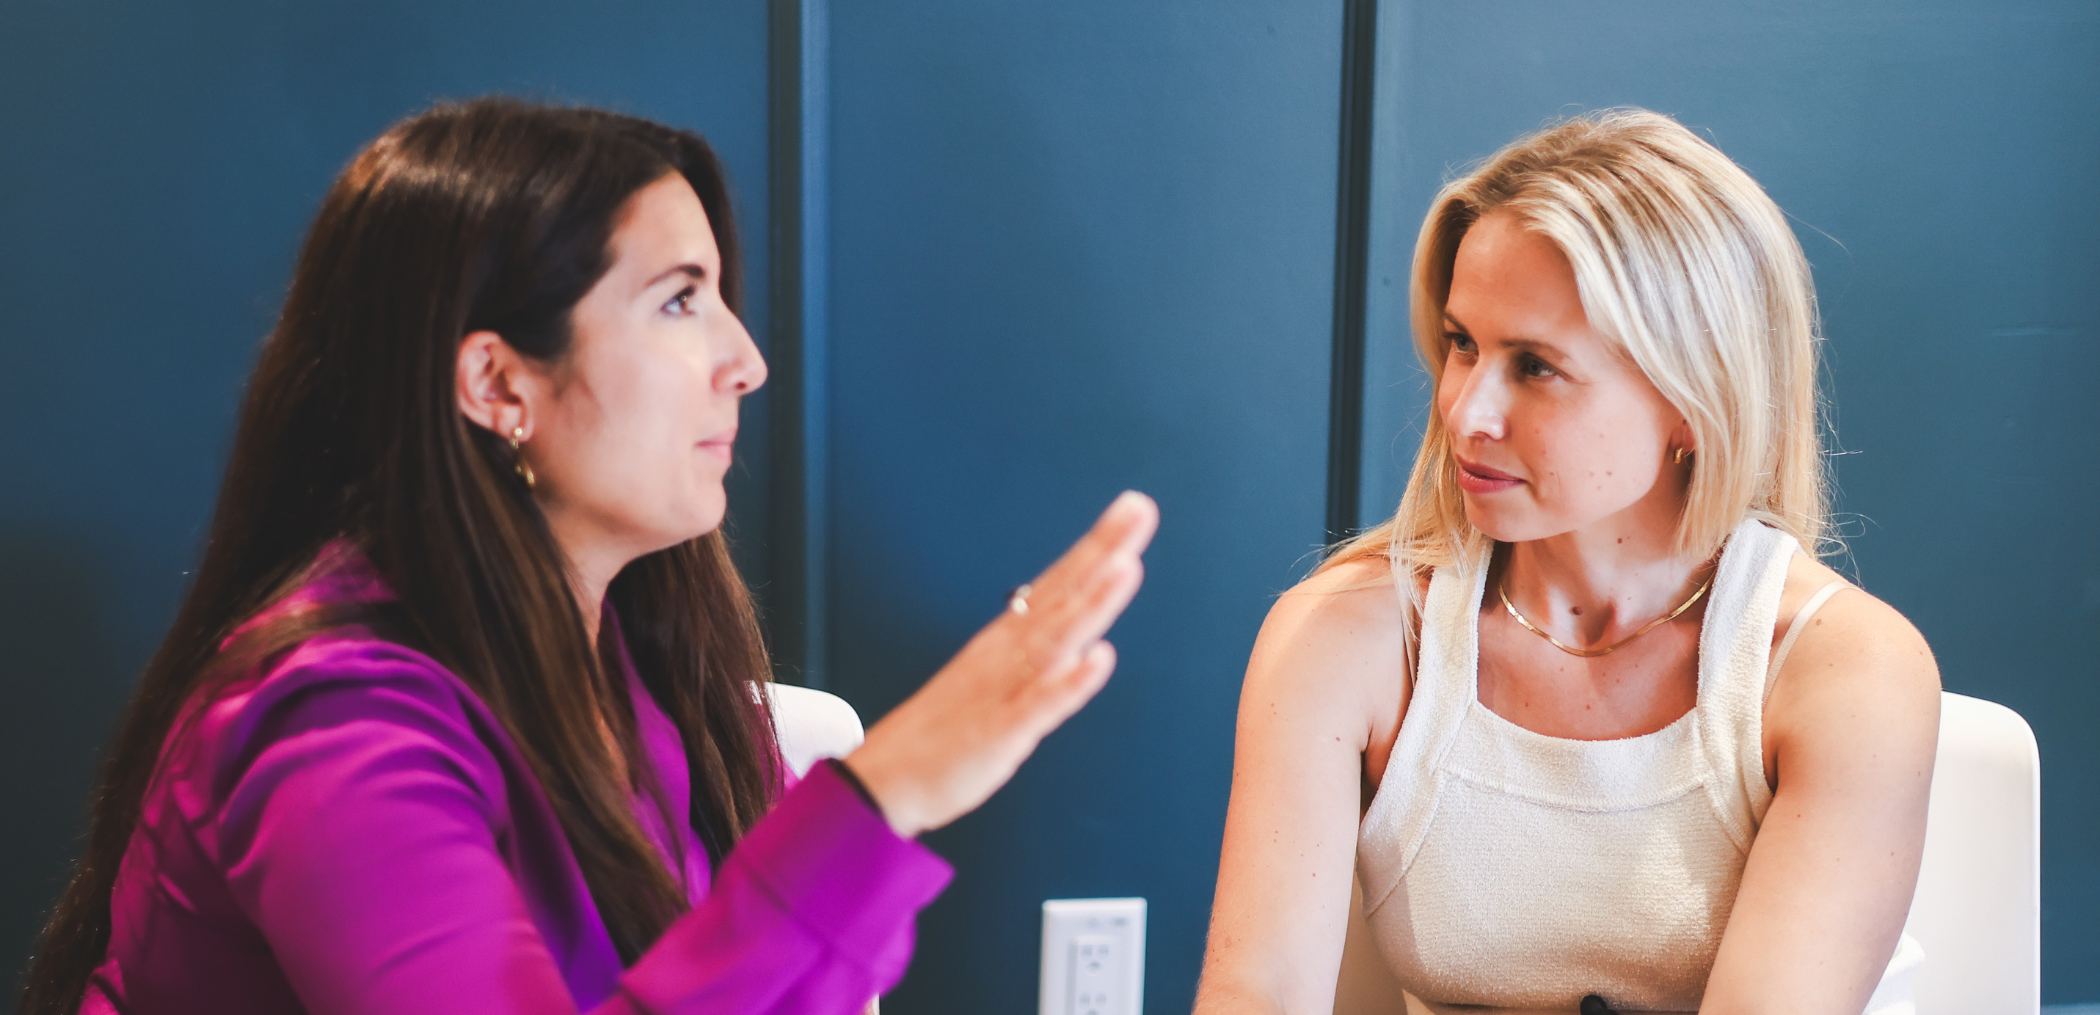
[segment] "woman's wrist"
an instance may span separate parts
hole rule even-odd
[[[901,838],[912,839],[929,826],[914,818],[916,809],[904,805],[907,794],[900,792],[896,783],[879,764],[871,764],[863,757],[864,751],[855,751],[851,759],[832,759],[840,775],[892,829]]]
[[[824,763],[831,767],[835,772],[863,801],[869,808],[879,815],[883,813],[879,803],[851,767],[839,758],[824,759]]]

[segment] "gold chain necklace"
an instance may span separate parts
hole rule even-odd
[[[1522,626],[1564,652],[1581,657],[1590,658],[1606,655],[1640,637],[1656,627],[1678,617],[1700,599],[1710,586],[1712,580],[1710,576],[1686,601],[1668,614],[1653,621],[1631,635],[1602,649],[1585,649],[1568,646],[1534,625],[1515,608],[1506,592],[1506,579],[1498,584],[1498,594],[1507,613]]]

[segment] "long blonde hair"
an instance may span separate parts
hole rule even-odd
[[[1696,455],[1674,547],[1690,560],[1712,554],[1745,516],[1788,531],[1814,553],[1827,539],[1827,479],[1819,428],[1817,314],[1809,265],[1781,211],[1752,178],[1711,145],[1666,115],[1635,109],[1616,109],[1567,119],[1520,139],[1438,193],[1418,237],[1411,280],[1411,320],[1417,350],[1434,383],[1441,381],[1448,348],[1443,318],[1459,244],[1470,226],[1490,211],[1507,210],[1561,250],[1571,264],[1588,321],[1636,365],[1688,422]],[[1370,557],[1385,557],[1407,597],[1410,659],[1422,576],[1437,566],[1471,567],[1489,541],[1466,517],[1444,422],[1431,411],[1405,494],[1394,517],[1337,546],[1319,570]]]

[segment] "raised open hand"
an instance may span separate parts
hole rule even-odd
[[[863,745],[845,760],[880,806],[893,829],[907,837],[944,825],[978,806],[1009,779],[1043,738],[1103,687],[1115,664],[1115,652],[1102,637],[1134,596],[1144,576],[1140,556],[1158,526],[1158,507],[1149,497],[1131,490],[1118,497],[1078,543],[1016,597],[1015,604],[975,635],[954,658],[913,695],[871,728]]]

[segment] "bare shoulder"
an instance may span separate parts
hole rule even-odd
[[[1821,660],[1826,670],[1841,662],[1853,664],[1864,675],[1900,681],[1930,683],[1930,691],[1938,691],[1937,669],[1926,641],[1914,625],[1895,608],[1855,586],[1844,589],[1829,598],[1807,621],[1785,663],[1786,670],[1804,672],[1818,667],[1796,665]],[[1837,571],[1802,553],[1792,559],[1782,600],[1781,616],[1790,620],[1817,593],[1833,582],[1846,581]]]
[[[1862,590],[1848,587],[1831,596],[1804,624],[1783,664],[1768,701],[1767,719],[1777,732],[1865,718],[1909,726],[1927,722],[1936,727],[1940,683],[1936,662],[1921,632],[1895,608]],[[1798,553],[1790,564],[1780,616],[1790,623],[1815,594],[1843,577],[1821,562]],[[1775,638],[1787,633],[1783,626]]]
[[[1350,561],[1315,574],[1278,597],[1263,625],[1257,654],[1265,648],[1296,658],[1316,658],[1330,662],[1359,661],[1386,663],[1398,661],[1403,647],[1401,598],[1386,560],[1374,557]]]
[[[1289,695],[1301,708],[1334,713],[1329,717],[1368,737],[1370,717],[1398,707],[1405,648],[1402,601],[1383,558],[1354,560],[1322,571],[1282,594],[1269,611],[1258,636],[1247,671],[1247,695]]]

